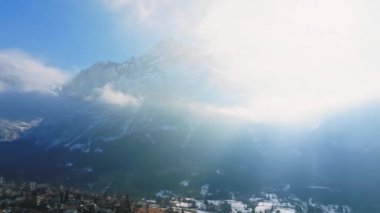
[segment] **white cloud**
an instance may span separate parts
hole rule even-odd
[[[121,25],[125,28],[127,32],[130,31],[132,25],[134,31],[139,30],[157,35],[157,34],[170,37],[178,35],[182,36],[191,35],[194,28],[201,20],[212,1],[195,0],[187,1],[165,0],[102,0],[103,4],[109,9],[117,14],[121,21]]]
[[[142,104],[143,99],[139,97],[131,96],[133,95],[126,94],[120,91],[114,90],[111,85],[107,84],[107,85],[103,87],[98,91],[99,99],[102,102],[118,106],[138,106]]]
[[[380,98],[380,64],[370,59],[375,57],[376,50],[379,46],[376,41],[369,45],[362,45],[368,40],[372,41],[380,35],[378,25],[372,24],[380,20],[376,17],[371,21],[367,16],[371,17],[375,13],[369,14],[362,4],[356,5],[351,1],[340,0],[334,1],[259,1],[237,0],[222,0],[219,4],[214,6],[204,18],[197,31],[199,35],[223,61],[228,67],[224,75],[252,93],[243,105],[236,112],[260,121],[292,121],[320,115],[333,111],[342,109],[353,105]]]
[[[55,87],[54,86],[62,84],[68,80],[69,76],[63,70],[53,67],[48,66],[43,63],[37,59],[21,51],[15,50],[4,50],[0,52],[0,92],[10,91],[27,92],[36,92],[54,94],[54,90],[51,89]]]
[[[256,121],[291,121],[320,116],[324,114],[380,98],[380,66],[378,59],[380,29],[378,11],[380,4],[375,1],[356,1],[339,0],[301,1],[287,0],[283,1],[235,0],[186,1],[166,0],[157,1],[151,0],[104,0],[105,4],[119,14],[124,14],[129,23],[138,20],[138,25],[151,29],[151,34],[166,32],[168,36],[182,34],[206,45],[219,59],[224,68],[223,72],[217,73],[243,89],[247,99],[233,107],[227,106],[216,107],[217,111],[225,111],[229,114],[234,113]]]

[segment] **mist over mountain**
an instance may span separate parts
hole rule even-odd
[[[330,115],[313,128],[305,128],[301,126],[286,126],[270,122],[257,122],[233,115],[223,107],[234,107],[245,95],[243,90],[217,74],[222,68],[214,61],[212,56],[196,47],[170,39],[160,43],[141,56],[122,62],[99,62],[80,72],[69,81],[54,95],[30,91],[17,92],[11,91],[0,93],[0,142],[0,168],[10,177],[22,177],[26,179],[47,180],[71,184],[100,191],[108,186],[120,191],[126,190],[133,194],[141,195],[152,194],[164,189],[200,196],[200,188],[205,185],[210,186],[210,193],[215,196],[228,197],[231,192],[246,194],[258,192],[264,187],[290,185],[291,189],[305,197],[315,195],[307,190],[311,185],[331,188],[337,195],[332,200],[343,203],[352,203],[358,206],[378,201],[380,171],[378,165],[380,113],[377,103],[358,107]],[[0,74],[0,83],[4,80]]]

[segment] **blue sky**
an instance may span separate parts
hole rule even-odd
[[[29,0],[12,0],[10,1],[0,1],[0,50],[9,49],[15,49],[23,51],[40,59],[49,65],[59,67],[66,70],[73,70],[82,69],[100,60],[106,60],[123,61],[132,56],[137,56],[146,50],[161,39],[154,36],[142,36],[138,30],[131,28],[120,22],[115,14],[104,6],[101,1],[85,0],[64,0],[60,1],[42,0],[35,1]]]

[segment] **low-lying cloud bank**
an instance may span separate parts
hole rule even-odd
[[[111,85],[106,85],[103,87],[98,91],[99,99],[101,102],[118,106],[139,106],[142,104],[143,100],[142,98],[133,96],[128,94],[126,94],[120,91],[114,90]]]

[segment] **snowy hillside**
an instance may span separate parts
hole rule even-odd
[[[35,127],[39,125],[39,123],[43,120],[38,118],[30,121],[22,121],[12,120],[0,119],[0,142],[8,142],[13,141],[17,139],[21,136],[21,134],[34,127]]]

